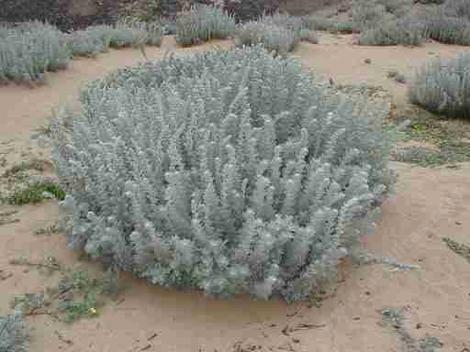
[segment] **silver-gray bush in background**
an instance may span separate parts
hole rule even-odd
[[[461,54],[456,58],[449,60],[436,60],[426,65],[418,71],[409,92],[411,101],[415,104],[420,105],[432,112],[442,114],[448,117],[453,117],[470,118],[470,53]]]

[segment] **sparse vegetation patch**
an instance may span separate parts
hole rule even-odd
[[[48,315],[65,322],[70,323],[83,318],[92,318],[97,316],[107,297],[112,297],[116,295],[120,289],[117,279],[117,273],[110,271],[98,277],[94,277],[88,272],[84,270],[76,270],[63,267],[54,257],[48,257],[42,262],[32,262],[24,258],[17,259],[11,262],[15,265],[20,265],[30,267],[34,267],[48,274],[59,273],[59,280],[57,284],[37,293],[28,293],[19,295],[14,297],[11,302],[11,307],[20,312],[25,316],[40,315]]]
[[[469,262],[470,262],[470,246],[468,246],[464,244],[459,243],[449,238],[443,238],[443,240],[446,244],[450,250],[461,256]]]

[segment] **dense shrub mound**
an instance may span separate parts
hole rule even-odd
[[[387,168],[388,142],[380,128],[382,121],[366,106],[347,100],[338,93],[314,83],[295,60],[271,56],[264,48],[256,47],[211,52],[183,58],[171,58],[123,70],[92,84],[82,95],[83,115],[56,127],[54,156],[59,177],[68,194],[63,203],[65,221],[71,247],[83,249],[91,256],[165,286],[203,289],[208,294],[226,296],[244,292],[264,298],[279,294],[289,301],[303,299],[326,280],[333,277],[337,262],[350,253],[370,223],[371,215],[388,191],[392,177]]]
[[[43,75],[46,71],[55,71],[66,67],[70,58],[70,54],[65,44],[65,39],[62,33],[56,27],[39,22],[29,22],[13,27],[0,27],[0,82],[12,80],[19,82],[32,81],[41,79]]]
[[[213,39],[224,39],[231,35],[235,30],[235,19],[222,9],[214,6],[200,5],[196,5],[188,11],[182,13],[177,17],[176,26],[176,39],[177,43],[183,46],[189,46]]]
[[[470,118],[470,54],[465,53],[452,60],[437,60],[427,65],[418,72],[410,90],[410,98],[413,103],[420,105],[431,111],[451,117],[457,117]]]

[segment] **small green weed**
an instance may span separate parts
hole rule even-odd
[[[404,325],[405,317],[403,308],[386,308],[380,311],[382,318],[382,325],[387,327],[392,327],[397,333],[400,339],[402,346],[402,351],[407,352],[437,352],[437,350],[443,347],[443,345],[438,338],[428,335],[418,340],[412,337]]]
[[[61,228],[59,224],[56,222],[51,224],[50,224],[40,228],[36,229],[34,232],[35,235],[48,235],[56,234],[61,232]]]
[[[414,147],[408,147],[392,156],[398,161],[408,162],[420,165],[425,167],[442,165],[470,161],[470,125],[460,120],[443,120],[419,108],[414,108],[404,112],[404,114],[411,122],[400,132],[400,139],[405,142],[413,141],[429,143],[437,148],[433,149]],[[403,119],[396,119],[395,125],[402,123]]]
[[[65,197],[65,192],[60,186],[55,183],[46,181],[29,184],[26,188],[18,188],[10,195],[6,199],[9,204],[16,205],[21,205],[33,203],[38,203],[46,199],[51,198],[55,198],[62,201]]]
[[[446,237],[447,238],[443,238],[443,240],[446,244],[450,250],[466,259],[469,263],[470,261],[470,246],[465,245]]]
[[[99,309],[104,303],[105,297],[115,297],[120,290],[117,273],[113,271],[109,271],[104,275],[100,277],[91,276],[87,271],[81,270],[75,271],[68,269],[64,269],[57,261],[40,263],[31,262],[23,258],[10,262],[11,264],[37,267],[41,269],[45,268],[59,272],[61,276],[57,285],[50,287],[39,293],[28,293],[14,297],[10,306],[19,310],[25,315],[39,315],[44,314],[52,316],[67,323],[71,323],[83,318],[91,318],[99,315]]]

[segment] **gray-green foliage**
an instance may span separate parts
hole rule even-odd
[[[420,45],[424,39],[423,36],[423,26],[418,24],[415,19],[411,18],[408,15],[412,5],[412,1],[406,0],[393,1],[383,0],[375,0],[371,1],[363,0],[354,0],[352,7],[352,15],[354,26],[360,30],[359,45],[377,45],[381,46],[392,45],[404,45],[413,46]]]
[[[375,2],[383,6],[386,12],[393,14],[400,17],[401,16],[406,15],[411,9],[413,5],[414,1],[415,0],[375,0]]]
[[[56,28],[50,25],[39,22],[30,22],[11,27],[0,27],[0,82],[11,81],[24,82],[40,80],[46,71],[54,71],[65,68],[69,60],[70,55],[65,43],[65,39],[62,33]]]
[[[395,19],[391,19],[380,24],[375,27],[364,29],[359,36],[359,44],[362,45],[387,46],[396,45],[417,46],[423,43],[422,27],[413,23],[413,21],[409,19],[399,20]]]
[[[260,46],[250,48],[214,51],[189,57],[172,58],[122,70],[90,85],[82,94],[83,114],[72,120],[69,128],[57,124],[54,128],[55,141],[54,156],[58,174],[68,194],[62,205],[64,225],[71,245],[108,264],[130,271],[158,285],[202,289],[208,294],[227,296],[244,292],[263,299],[278,294],[290,301],[305,299],[326,280],[333,278],[339,260],[348,255],[369,226],[374,211],[388,191],[393,178],[387,168],[388,141],[381,129],[382,110],[344,96],[325,85],[317,85],[295,60],[272,56]]]
[[[354,33],[359,31],[356,25],[352,20],[346,20],[346,21],[333,18],[324,17],[315,13],[314,15],[310,16],[305,20],[307,27],[313,30],[328,31],[334,33],[340,33],[349,34]]]
[[[446,0],[445,5],[444,3],[443,7],[447,14],[451,16],[460,18],[465,20],[470,21],[470,4],[468,0]]]
[[[26,352],[28,349],[28,336],[24,322],[21,313],[17,312],[9,315],[4,316],[0,316],[0,352]]]
[[[293,50],[300,40],[299,35],[290,29],[270,23],[259,21],[249,21],[237,29],[235,41],[237,46],[247,46],[261,44],[268,50],[284,55]]]
[[[449,44],[470,45],[470,20],[457,10],[453,11],[447,2],[440,7],[431,8],[422,16],[421,21],[423,22],[425,35],[437,41]],[[470,4],[468,4],[468,5],[470,9]]]
[[[107,25],[101,25],[88,27],[87,29],[73,32],[67,36],[67,44],[73,56],[94,56],[99,53],[104,52],[110,47],[119,48],[132,46],[147,45],[160,46],[163,36],[163,30],[159,23],[155,22],[143,22],[134,21],[130,22],[119,22],[113,26]]]
[[[105,36],[101,31],[101,27],[98,31],[95,27],[90,27],[85,30],[81,30],[75,31],[67,35],[67,44],[73,56],[95,56],[100,53],[104,52],[108,49],[109,43],[109,37]]]
[[[355,25],[361,32],[367,29],[380,27],[379,26],[385,19],[389,20],[394,17],[391,13],[387,13],[386,9],[384,5],[375,0],[370,1],[366,0],[353,0],[352,5],[352,18]]]
[[[274,51],[279,54],[285,54],[293,50],[302,38],[302,33],[308,37],[316,35],[312,32],[307,34],[302,19],[284,14],[280,13],[276,13],[272,15],[265,15],[256,21],[250,21],[240,26],[237,30],[235,40],[237,46],[252,45],[261,44],[270,51]]]
[[[450,60],[437,60],[425,66],[417,73],[410,90],[410,98],[413,103],[423,106],[430,111],[445,115],[449,117],[457,117],[470,118],[470,54],[460,54],[457,58]]]
[[[196,5],[188,11],[182,13],[177,17],[176,24],[176,39],[177,43],[183,46],[189,46],[213,39],[223,39],[228,37],[234,32],[236,27],[234,18],[222,9],[217,7],[204,5]]]
[[[299,31],[299,37],[301,41],[306,41],[312,44],[317,44],[318,42],[318,38],[316,34],[313,30],[305,28],[304,28]]]

